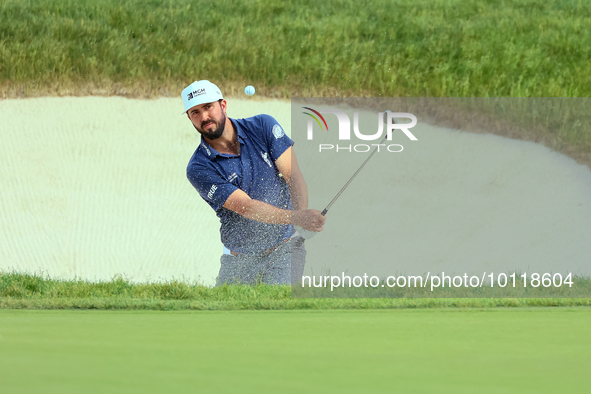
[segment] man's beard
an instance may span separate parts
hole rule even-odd
[[[207,123],[211,122],[217,126],[216,128],[212,129],[209,131],[205,131],[204,129],[200,129],[195,126],[194,126],[200,133],[203,136],[210,140],[214,140],[222,136],[223,133],[225,129],[226,117],[225,113],[224,115],[223,113],[223,117],[220,123],[219,123],[214,120],[211,120]]]

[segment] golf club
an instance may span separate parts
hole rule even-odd
[[[349,185],[352,181],[359,173],[376,152],[381,144],[387,139],[387,132],[385,136],[357,170],[350,178],[336,195],[321,213],[322,217],[326,215],[328,211]],[[298,226],[294,226],[299,235],[305,239],[309,239],[318,233],[317,232],[306,230]],[[387,113],[392,111],[388,110],[384,112],[384,122],[387,126]],[[396,119],[393,118],[393,122],[397,124]]]

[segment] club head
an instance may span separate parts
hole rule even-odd
[[[383,120],[384,124],[388,125],[388,113],[392,113],[392,111],[390,110],[385,110],[383,114]],[[394,117],[393,119],[393,123],[397,123],[396,119]]]

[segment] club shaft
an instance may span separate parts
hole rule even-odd
[[[321,215],[325,216],[329,209],[340,196],[349,185],[352,181],[359,173],[363,168],[376,152],[379,148],[379,144],[380,146],[387,138],[387,133],[386,135],[362,164],[352,176],[342,188],[333,199],[321,213]]]

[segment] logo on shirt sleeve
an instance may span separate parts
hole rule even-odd
[[[211,199],[212,199],[214,194],[217,189],[217,187],[214,183],[211,188],[208,194],[208,198]]]
[[[277,124],[276,123],[273,127],[272,132],[276,139],[278,139],[284,136],[285,134],[282,128]]]

